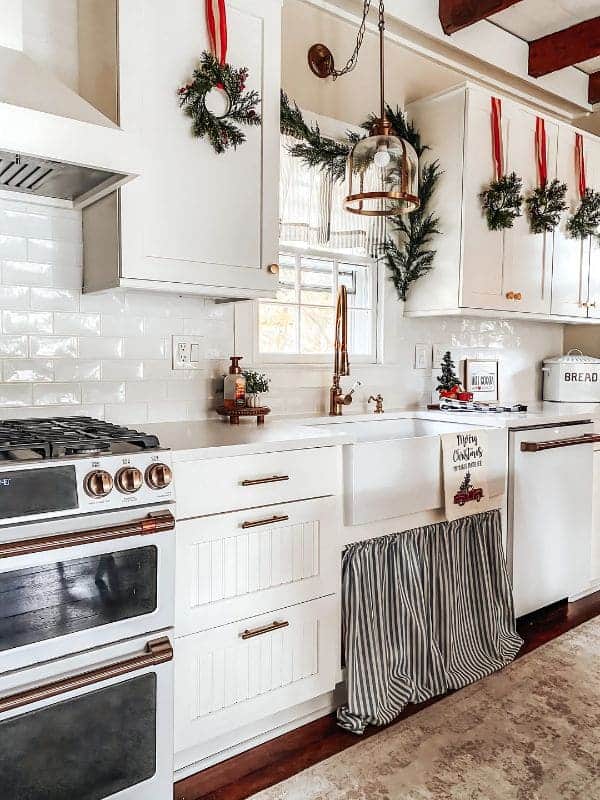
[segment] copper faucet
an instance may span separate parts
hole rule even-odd
[[[343,394],[340,383],[341,377],[350,375],[350,366],[347,348],[348,328],[347,295],[347,288],[343,285],[339,287],[337,300],[335,326],[334,357],[334,370],[332,386],[329,391],[330,400],[329,411],[329,416],[341,416],[343,405],[351,405],[354,392],[361,382],[357,381],[349,393]]]

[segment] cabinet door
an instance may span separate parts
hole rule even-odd
[[[480,194],[493,177],[493,162],[491,152],[491,118],[490,95],[484,92],[469,90],[467,108],[464,175],[463,226],[462,236],[463,246],[460,305],[469,308],[504,309],[506,305],[503,269],[505,242],[505,232],[490,231],[481,207]],[[509,139],[511,120],[507,114],[503,114],[502,127],[505,146]]]
[[[499,304],[507,310],[544,314],[550,312],[551,298],[552,261],[554,242],[552,233],[537,234],[531,233],[529,220],[524,206],[522,216],[515,221],[514,227],[505,231],[504,240],[503,288],[505,292]],[[507,110],[510,115],[507,166],[507,171],[514,171],[523,179],[523,196],[527,196],[538,184],[535,141],[536,115],[522,108],[509,106]],[[558,126],[546,119],[548,177],[550,181],[555,177],[558,131]],[[511,293],[520,299],[509,299]]]
[[[594,238],[590,241],[589,274],[588,313],[589,318],[600,318],[600,239]],[[596,191],[600,191],[600,140],[592,139],[588,142],[588,156],[586,166],[586,176],[588,186]]]
[[[595,450],[593,461],[593,496],[592,519],[592,534],[591,547],[590,570],[590,581],[593,586],[600,586],[600,450]]]
[[[241,126],[248,140],[237,149],[217,154],[207,140],[193,137],[190,119],[179,108],[177,89],[190,80],[203,50],[209,49],[203,1],[185,0],[174,4],[165,0],[130,0],[120,3],[121,92],[121,123],[125,129],[138,131],[144,173],[121,191],[122,278],[261,289],[273,288],[274,277],[268,274],[267,265],[276,260],[278,232],[280,37],[280,0],[230,0],[227,4],[228,30],[228,60],[235,67],[248,66],[247,88],[261,92],[262,126]]]
[[[574,148],[575,144],[575,130],[566,126],[560,128],[558,140],[557,171],[557,178],[566,183],[568,188],[566,201],[570,209],[563,216],[555,234],[554,264],[553,265],[551,314],[583,317],[587,317],[588,287],[590,260],[590,241],[575,239],[568,236],[566,230],[566,223],[570,214],[576,210],[579,204],[578,183],[575,168]],[[591,139],[584,135],[584,152],[589,163]]]

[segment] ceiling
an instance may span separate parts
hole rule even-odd
[[[559,31],[598,16],[600,9],[600,0],[523,0],[514,6],[490,16],[488,20],[505,30],[528,42]],[[579,69],[589,74],[600,71],[600,56],[574,65]]]

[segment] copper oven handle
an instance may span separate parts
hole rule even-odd
[[[267,519],[255,521],[247,521],[242,523],[241,528],[245,529],[263,526],[280,522],[287,521],[290,517],[287,515],[282,515],[278,516],[276,515]]]
[[[240,635],[240,639],[245,640],[250,639],[262,635],[276,631],[289,626],[289,621],[275,621],[274,622],[266,626],[253,629],[247,629],[242,633]]]
[[[290,479],[288,475],[274,475],[274,476],[262,478],[254,479],[246,479],[241,482],[241,486],[246,487],[267,484],[287,481]]]
[[[55,550],[61,548],[125,538],[140,535],[146,535],[173,530],[175,526],[175,520],[171,512],[162,512],[157,514],[150,514],[143,519],[102,528],[30,539],[0,544],[0,559],[5,558]]]
[[[585,434],[581,436],[554,440],[538,442],[521,442],[521,451],[526,452],[537,452],[545,450],[584,444],[596,443],[600,442],[600,435],[594,434]]]
[[[148,642],[143,653],[137,656],[103,667],[49,683],[35,688],[0,698],[0,714],[63,694],[149,667],[155,666],[171,661],[173,657],[173,650],[168,636]]]

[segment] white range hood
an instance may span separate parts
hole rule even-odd
[[[134,153],[127,134],[74,91],[23,52],[23,0],[0,0],[0,150],[0,189],[32,195],[72,201],[75,206],[82,207],[112,191],[135,176]]]

